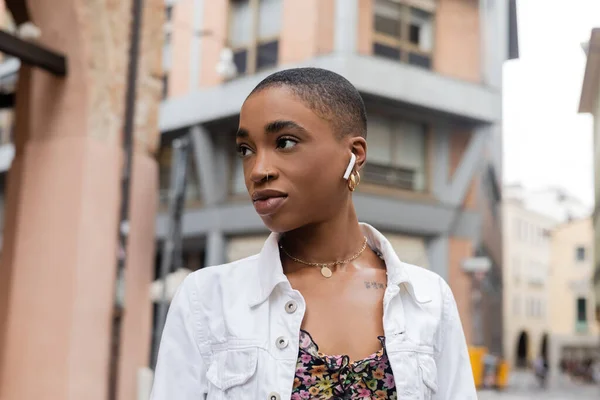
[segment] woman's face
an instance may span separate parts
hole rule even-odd
[[[240,124],[236,140],[239,154],[243,161],[245,183],[256,210],[267,227],[274,232],[286,232],[311,224],[325,222],[343,209],[350,199],[347,181],[342,178],[351,157],[351,150],[357,154],[357,167],[364,161],[364,139],[360,137],[339,138],[330,123],[317,115],[286,87],[271,87],[255,93],[245,101],[240,114]]]

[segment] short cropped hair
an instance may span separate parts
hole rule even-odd
[[[348,135],[367,137],[367,119],[365,107],[363,100],[357,89],[345,78],[338,74],[325,69],[305,67],[289,69],[274,73],[262,80],[253,90],[248,97],[263,90],[274,87],[287,87],[314,112],[322,118],[330,122],[340,137]]]

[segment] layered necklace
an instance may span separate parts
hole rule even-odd
[[[320,271],[323,277],[329,278],[333,275],[332,267],[349,263],[357,259],[365,250],[367,246],[367,239],[365,236],[362,245],[359,251],[350,257],[344,260],[323,263],[311,262],[299,259],[295,257],[288,253],[281,243],[279,246],[283,253],[292,260],[298,263],[306,265],[320,268]]]

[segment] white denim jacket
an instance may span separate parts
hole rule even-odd
[[[299,346],[299,335],[306,305],[300,293],[292,288],[282,269],[279,254],[277,234],[271,234],[260,254],[230,264],[202,269],[188,276],[180,287],[171,305],[162,337],[151,400],[196,400],[200,399],[271,400],[291,399]],[[384,295],[383,322],[387,353],[393,372],[399,400],[466,400],[477,399],[466,343],[454,298],[448,285],[437,275],[425,269],[401,262],[390,244],[378,231],[366,224],[361,225],[370,246],[382,255],[386,263],[388,285]]]

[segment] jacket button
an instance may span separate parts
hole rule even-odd
[[[282,336],[276,339],[276,346],[280,349],[284,349],[288,346],[289,342],[288,339]]]
[[[290,314],[294,313],[297,309],[297,304],[295,301],[291,300],[287,302],[285,306],[285,309],[288,314]]]
[[[281,400],[281,396],[277,393],[275,392],[271,392],[268,396],[267,400]]]

